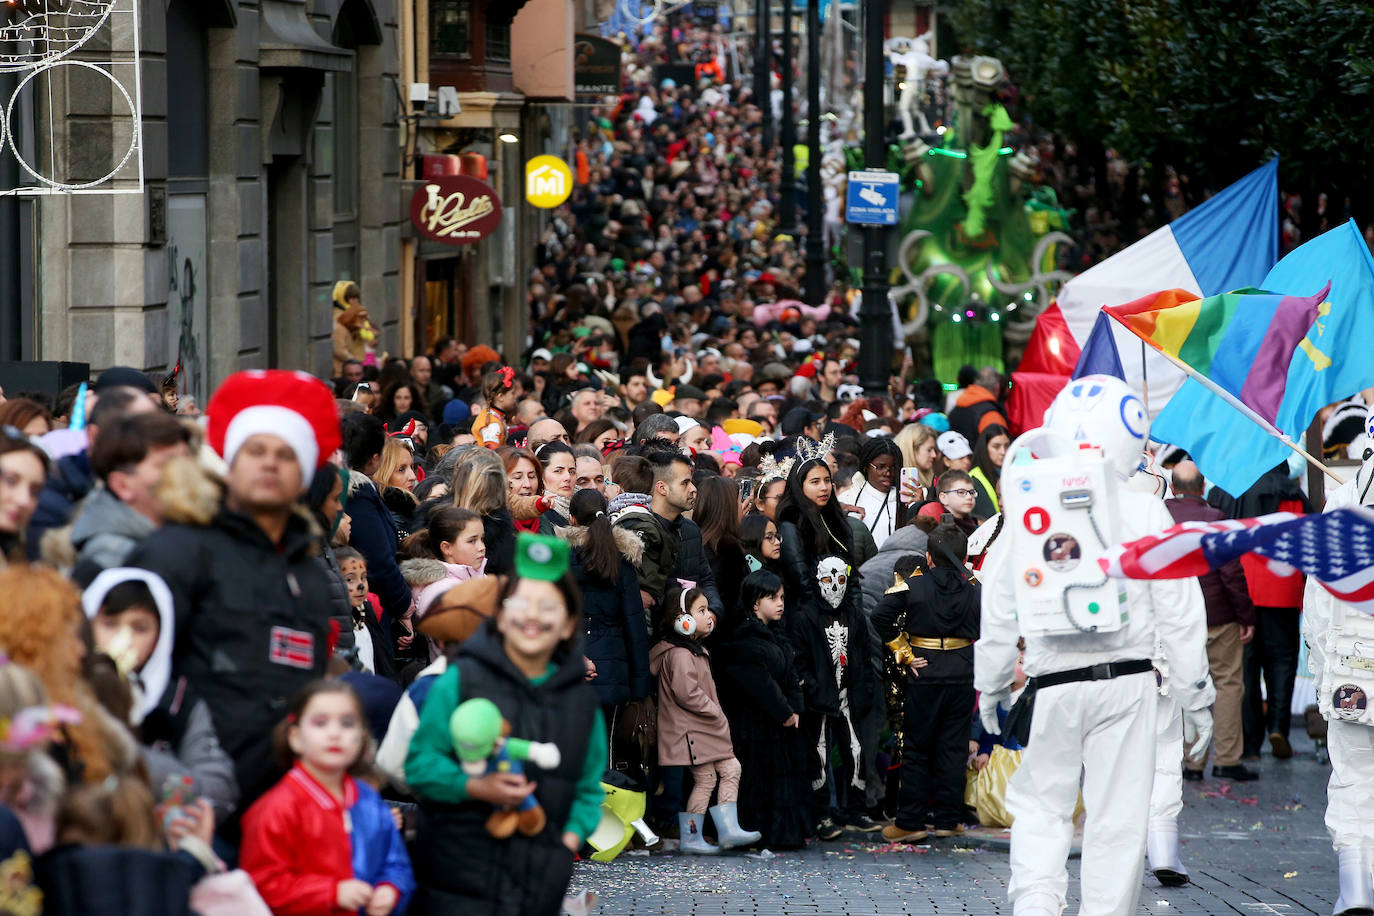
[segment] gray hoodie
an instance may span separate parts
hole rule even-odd
[[[862,601],[865,612],[870,614],[887,589],[893,585],[893,570],[898,560],[904,555],[913,554],[924,556],[927,544],[927,533],[915,525],[908,525],[893,532],[874,556],[861,566]]]
[[[72,542],[78,553],[72,577],[83,586],[89,584],[101,570],[121,566],[137,545],[156,528],[155,523],[125,504],[103,486],[97,486],[83,501],[71,529]]]

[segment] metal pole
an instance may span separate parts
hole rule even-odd
[[[821,178],[821,158],[820,135],[822,115],[820,100],[821,66],[820,39],[820,0],[807,0],[807,95],[808,127],[807,134],[808,156],[807,187],[807,237],[805,249],[806,277],[805,299],[809,305],[821,305],[826,297],[827,286]],[[837,5],[832,10],[832,15],[839,15]]]
[[[757,49],[755,58],[754,81],[754,96],[761,113],[762,146],[765,152],[773,146],[773,132],[771,112],[771,86],[770,79],[772,54],[770,28],[770,0],[756,0]]]
[[[20,200],[14,196],[0,197],[0,360],[20,360],[24,358],[23,350],[21,274],[23,255],[20,240]],[[11,155],[0,155],[0,189],[10,190],[18,186],[21,177],[18,163]],[[0,94],[6,99],[10,98],[19,79],[15,74],[2,74],[0,78]],[[0,21],[4,21],[6,14],[0,12]]]
[[[794,101],[795,64],[793,50],[793,21],[794,17],[793,0],[783,0],[782,57],[781,87],[783,96],[781,130],[782,162],[779,202],[779,232],[797,238],[796,204],[797,192],[795,160],[796,130],[796,108]]]
[[[864,229],[865,246],[863,295],[860,313],[860,339],[859,362],[860,383],[870,397],[886,393],[893,349],[892,326],[888,301],[888,271],[886,253],[887,227],[870,226]],[[881,169],[887,165],[886,132],[886,115],[884,101],[884,0],[863,0],[865,63],[864,85],[865,153],[866,168]]]

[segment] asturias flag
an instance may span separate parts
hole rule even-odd
[[[1288,293],[1304,293],[1330,283],[1325,308],[1287,359],[1268,367],[1271,391],[1275,381],[1283,382],[1275,426],[1298,443],[1320,408],[1374,385],[1374,362],[1368,355],[1369,342],[1374,340],[1374,261],[1357,227],[1352,220],[1300,246],[1275,265],[1262,283],[1266,289]],[[1152,426],[1151,438],[1184,447],[1211,481],[1236,496],[1248,489],[1263,473],[1284,462],[1291,453],[1288,448],[1199,383],[1190,379],[1176,394]]]

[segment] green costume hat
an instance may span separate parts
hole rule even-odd
[[[517,539],[515,561],[515,572],[520,577],[552,582],[557,581],[570,567],[570,549],[567,542],[557,538],[525,532],[521,532]]]

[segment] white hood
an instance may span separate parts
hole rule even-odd
[[[153,597],[160,619],[159,637],[153,652],[138,675],[142,688],[141,695],[136,695],[132,717],[136,725],[157,707],[170,682],[175,621],[173,597],[165,581],[155,573],[140,568],[116,567],[102,571],[84,592],[82,598],[83,609],[88,619],[94,620],[110,591],[118,585],[135,580],[145,583]]]

